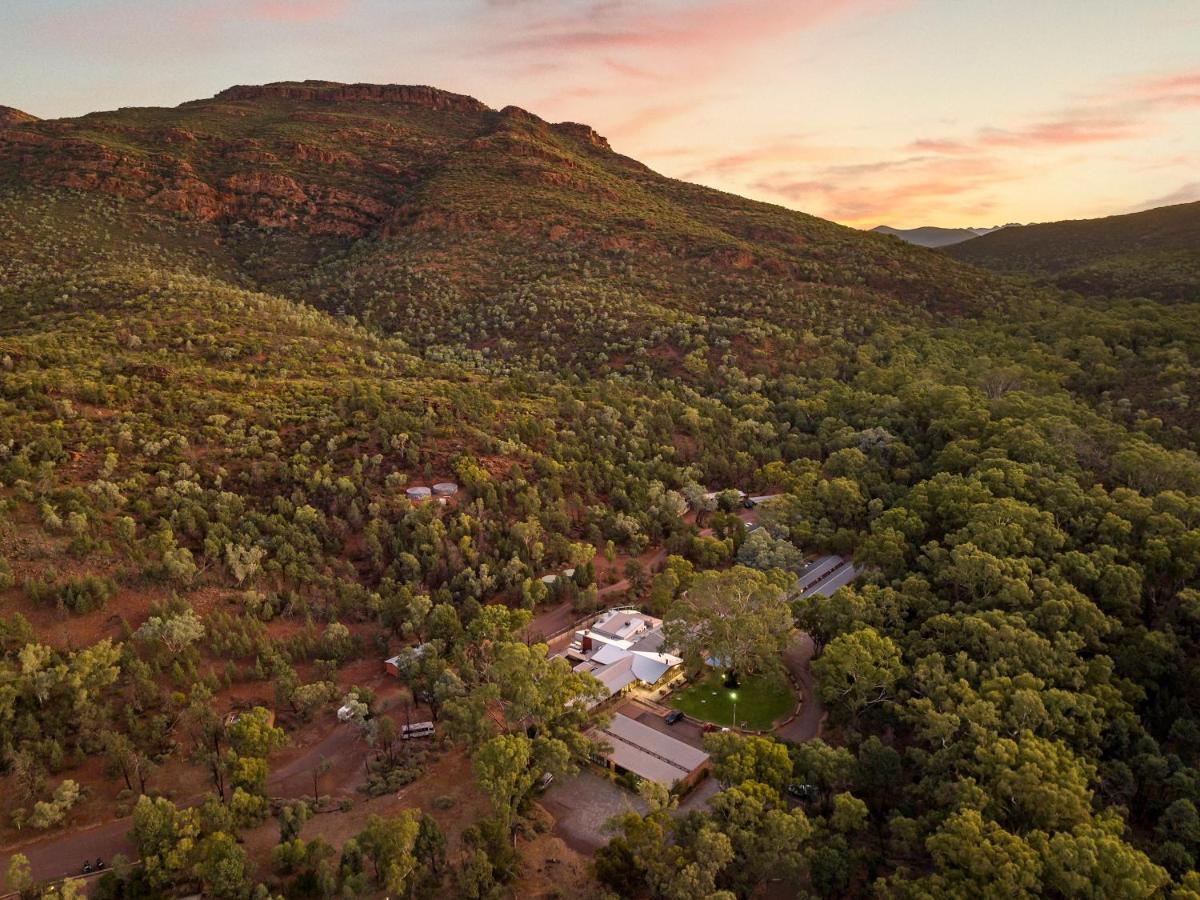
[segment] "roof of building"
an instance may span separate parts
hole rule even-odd
[[[666,654],[633,651],[631,656],[632,662],[632,672],[640,681],[653,685],[671,668],[682,663],[681,658]]]
[[[672,668],[683,663],[681,658],[662,651],[664,641],[661,620],[632,609],[618,609],[604,614],[588,629],[575,632],[575,640],[562,655],[575,662],[574,671],[590,673],[604,684],[610,697],[635,681],[654,685]]]
[[[630,653],[629,649],[621,645],[621,643],[604,643],[589,657],[589,661],[601,666],[611,664],[623,659],[629,657]]]
[[[634,681],[637,677],[634,670],[633,657],[626,656],[619,660],[596,670],[591,673],[607,688],[610,696],[619,692]],[[582,665],[588,665],[590,662]]]
[[[567,568],[558,573],[552,573],[545,575],[540,578],[541,582],[548,585],[552,585],[561,578],[573,578],[575,573],[575,568]]]
[[[662,621],[633,610],[614,610],[604,616],[593,624],[592,631],[624,640],[632,638],[641,633],[661,625]]]
[[[709,755],[703,751],[623,715],[616,714],[606,728],[596,730],[593,736],[609,744],[612,750],[605,755],[616,765],[639,776],[669,786],[689,776],[708,761]]]

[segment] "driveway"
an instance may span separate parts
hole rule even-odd
[[[68,832],[51,834],[29,843],[0,850],[0,872],[6,871],[10,853],[20,852],[28,858],[33,878],[44,881],[80,874],[83,861],[101,857],[108,863],[118,852],[131,861],[137,860],[136,849],[127,836],[133,825],[131,816]],[[321,777],[320,788],[323,793],[338,794],[350,783],[360,780],[364,758],[370,751],[355,727],[338,724],[311,745],[292,749],[297,754],[289,760],[280,760],[278,767],[268,778],[268,788],[277,796],[312,796],[312,770],[325,758],[332,763],[332,771]],[[198,802],[197,798],[181,805]]]
[[[783,654],[783,662],[789,673],[799,687],[802,696],[799,715],[775,729],[775,735],[797,743],[812,740],[819,737],[825,714],[825,710],[817,692],[815,679],[811,670],[811,662],[815,648],[811,637],[802,631]]]

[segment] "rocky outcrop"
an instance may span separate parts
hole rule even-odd
[[[450,110],[466,112],[487,112],[491,109],[474,98],[421,85],[348,84],[318,81],[280,82],[256,86],[234,86],[215,95],[214,100],[237,101],[275,98],[304,101],[345,102],[361,102],[366,101],[396,103],[423,107],[436,110]]]
[[[606,150],[611,150],[608,140],[586,124],[570,122],[562,122],[552,126],[556,131],[568,135],[594,147]]]
[[[87,118],[37,121],[14,110],[3,110],[11,125],[0,130],[0,172],[32,183],[119,196],[202,221],[236,223],[350,237],[417,231],[501,230],[515,226],[493,210],[485,215],[413,203],[413,188],[451,161],[462,166],[472,154],[483,171],[501,161],[505,177],[515,183],[613,201],[618,197],[578,152],[594,146],[607,152],[607,142],[590,127],[573,123],[553,125],[516,106],[494,112],[474,98],[422,86],[354,84],[308,81],[231,87],[211,99],[181,105],[177,119],[101,113]],[[274,98],[298,102],[282,122],[275,110],[255,129],[243,123]],[[386,103],[446,112],[444,129],[438,127],[439,116],[385,107]]]

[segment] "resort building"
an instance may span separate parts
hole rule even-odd
[[[710,758],[707,753],[649,726],[621,714],[615,714],[607,727],[598,727],[589,732],[590,738],[611,748],[602,755],[607,765],[619,773],[631,773],[641,778],[659,783],[670,789],[676,787],[685,788],[695,784],[709,767]]]
[[[663,650],[662,620],[630,609],[606,612],[587,629],[576,632],[574,640],[562,655],[572,662],[574,670],[591,674],[604,684],[610,699],[634,686],[653,687],[666,679],[682,662],[681,658]]]

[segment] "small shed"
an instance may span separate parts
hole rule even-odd
[[[249,708],[243,709],[236,709],[229,712],[226,716],[224,722],[226,727],[234,725],[239,719],[242,713],[247,712]],[[266,708],[267,713],[266,722],[267,726],[273,726],[275,722],[275,713],[272,709]]]
[[[574,577],[575,572],[575,568],[568,568],[557,574],[553,573],[542,576],[540,581],[548,586],[552,586],[561,579],[569,579]]]

